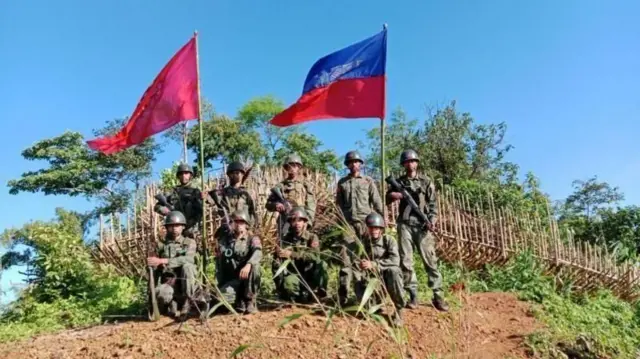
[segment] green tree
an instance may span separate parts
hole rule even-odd
[[[31,161],[36,160],[47,161],[47,166],[38,170],[23,173],[20,178],[8,181],[9,193],[16,194],[23,192],[41,192],[47,195],[57,195],[82,196],[99,202],[97,208],[89,214],[87,218],[93,218],[101,213],[108,213],[125,209],[129,203],[131,192],[139,187],[143,179],[151,176],[151,164],[161,149],[151,137],[141,144],[111,155],[106,155],[88,148],[81,133],[67,131],[61,135],[39,141],[21,153],[24,158]],[[96,137],[114,134],[122,127],[126,119],[108,121],[106,127],[93,131]]]

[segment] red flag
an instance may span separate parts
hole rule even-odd
[[[199,114],[198,77],[196,50],[196,40],[195,36],[178,51],[165,66],[146,90],[126,125],[114,136],[95,139],[87,142],[90,148],[107,154],[111,154],[141,143],[150,136],[165,130],[182,121],[197,119]]]

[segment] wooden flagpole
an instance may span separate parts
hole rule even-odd
[[[386,170],[385,165],[385,128],[384,113],[380,120],[380,141],[381,145],[380,152],[381,163],[380,184],[381,196],[384,204],[385,200],[386,187],[385,184],[385,174]],[[387,221],[387,206],[383,204],[383,211],[382,215],[385,221]],[[382,107],[386,109],[386,78],[385,81],[385,89],[384,87],[385,94]],[[387,30],[387,25],[386,22],[383,26],[383,30]],[[384,66],[386,67],[386,62]],[[386,53],[386,47],[385,50]],[[386,74],[386,68],[385,72]]]
[[[196,54],[196,61],[197,65],[196,69],[197,75],[197,85],[198,107],[199,137],[200,135],[200,164],[201,186],[203,194],[205,190],[204,151],[204,143],[202,111],[202,106],[200,84],[199,58],[198,39],[198,31],[194,31]],[[202,270],[203,276],[206,271],[207,265],[207,236],[206,207],[206,201],[202,199],[202,229],[203,227],[202,240],[203,266]]]

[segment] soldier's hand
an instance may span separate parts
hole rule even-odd
[[[371,262],[372,261],[367,260],[362,260],[360,264],[361,269],[365,269],[366,270],[374,268]]]
[[[292,251],[290,250],[280,250],[279,253],[279,257],[282,258],[287,259],[291,257]]]
[[[170,209],[166,207],[163,207],[162,212],[162,214],[166,216],[167,215],[170,213]]]
[[[251,271],[252,265],[249,263],[247,263],[241,270],[239,274],[240,279],[245,280],[249,277],[250,269]]]
[[[426,231],[434,232],[435,228],[433,224],[429,222],[425,224],[423,228]]]
[[[165,264],[166,260],[166,259],[155,257],[148,257],[147,260],[148,265],[154,267],[156,267],[160,265]]]
[[[390,196],[393,200],[394,201],[398,201],[402,199],[403,198],[403,194],[399,192],[392,192],[391,191]]]
[[[280,212],[284,212],[286,208],[285,208],[284,204],[278,202],[275,206],[276,210],[276,211]]]

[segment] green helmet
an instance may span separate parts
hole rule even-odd
[[[385,226],[384,220],[382,216],[376,212],[372,212],[366,217],[365,222],[368,228],[369,227],[375,227],[384,228]]]
[[[361,163],[365,163],[364,162],[359,152],[357,151],[349,151],[345,156],[344,162],[345,166],[348,165],[349,162],[354,161],[360,161]]]
[[[244,173],[245,172],[244,165],[240,162],[239,162],[235,161],[237,162],[232,162],[228,165],[226,173],[229,174],[234,171],[240,171]]]
[[[308,217],[306,212],[304,208],[302,207],[295,207],[289,212],[288,216],[288,220],[290,221],[294,219],[300,218],[306,220],[304,221],[308,221]]]
[[[178,211],[172,211],[167,214],[165,218],[164,223],[165,226],[169,225],[178,224],[186,225],[186,219],[182,212]]]
[[[283,166],[286,165],[293,163],[300,164],[298,165],[303,166],[303,163],[301,157],[297,154],[290,154],[285,158],[283,162]]]
[[[176,175],[179,175],[180,173],[187,172],[192,174],[193,176],[193,171],[191,166],[185,163],[181,163],[178,167],[176,173]]]
[[[245,223],[249,223],[249,217],[245,210],[235,210],[231,215],[231,220],[234,221],[244,221]]]
[[[409,149],[411,150],[407,150],[403,151],[400,157],[400,164],[403,164],[408,161],[413,160],[419,161],[419,157],[416,151]]]

